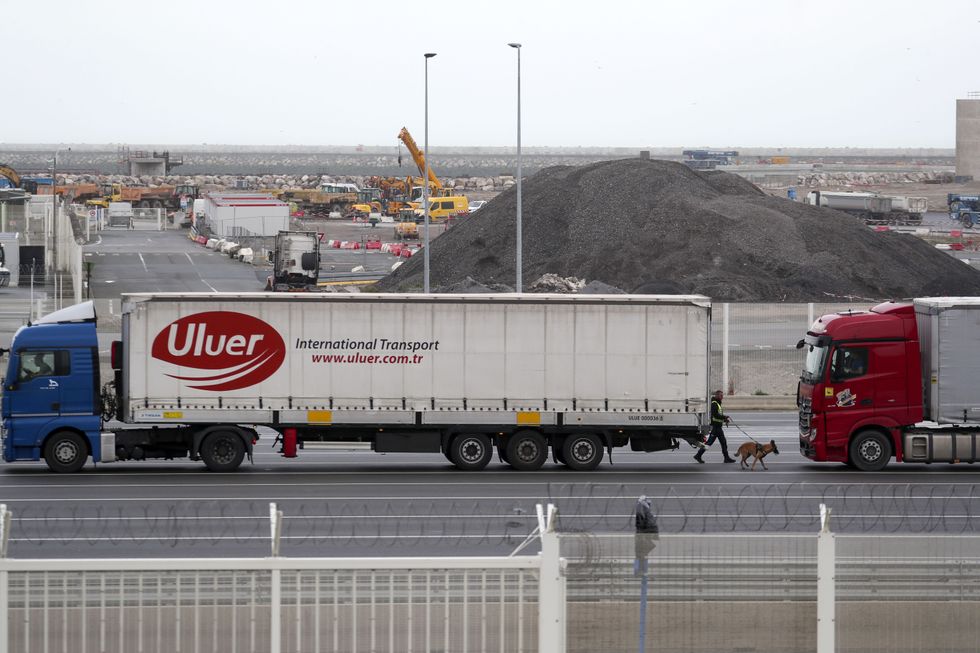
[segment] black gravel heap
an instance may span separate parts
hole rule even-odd
[[[766,195],[741,177],[719,171],[695,172],[681,164],[654,160],[627,159],[577,167],[549,167],[527,179],[523,185],[524,284],[548,272],[603,283],[633,293],[700,293],[720,301],[828,301],[848,298],[870,300],[937,295],[980,295],[980,272],[915,237],[891,232],[873,232],[854,216]],[[516,188],[511,188],[431,243],[431,287],[444,291],[475,282],[488,288],[514,286]],[[423,256],[413,257],[378,284],[382,291],[415,291],[422,287]]]

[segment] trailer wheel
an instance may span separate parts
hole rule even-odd
[[[87,447],[81,436],[73,432],[65,431],[53,434],[48,440],[45,446],[44,456],[46,463],[51,471],[58,473],[75,473],[82,469],[88,457]]]
[[[544,437],[536,431],[521,431],[508,438],[506,446],[507,462],[515,469],[522,471],[533,471],[539,469],[546,461],[548,453],[548,446]]]
[[[581,434],[567,437],[562,444],[561,451],[565,463],[570,469],[582,471],[589,471],[598,467],[603,458],[603,448],[601,440],[595,434]]]
[[[872,430],[866,430],[858,433],[852,440],[849,447],[850,461],[858,469],[862,471],[879,471],[885,468],[891,456],[891,446],[885,435],[878,431]]]
[[[208,435],[203,441],[200,448],[200,455],[205,464],[210,471],[219,472],[233,471],[239,467],[245,457],[245,445],[241,437],[233,431],[217,431]]]
[[[455,437],[449,445],[448,458],[459,469],[467,471],[476,471],[481,470],[489,464],[493,454],[493,449],[489,438],[482,434],[463,434]]]

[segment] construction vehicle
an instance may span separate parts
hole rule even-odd
[[[359,199],[356,185],[350,184],[351,188],[328,184],[322,184],[319,189],[311,188],[285,188],[275,194],[284,202],[288,202],[295,205],[298,211],[318,217],[326,218],[332,213],[347,215],[353,205],[357,203]]]
[[[870,192],[824,191],[809,191],[804,198],[804,204],[819,206],[847,213],[863,219],[867,225],[897,225],[916,226],[921,224],[924,214],[928,208],[928,199],[923,197],[888,196]]]
[[[420,201],[423,195],[426,172],[428,172],[428,193],[430,197],[452,195],[452,189],[445,188],[430,165],[426,171],[426,161],[423,153],[417,145],[407,128],[403,127],[397,137],[404,143],[420,172],[421,178],[409,178],[410,192],[410,200],[414,202]]]
[[[971,228],[980,223],[980,195],[967,195],[963,194],[949,193],[947,197],[947,201],[950,218],[961,223],[964,228]]]
[[[320,240],[317,232],[307,231],[279,231],[276,237],[272,257],[273,270],[266,283],[266,290],[279,292],[294,291],[316,291],[319,275],[320,251]]]
[[[397,217],[397,221],[394,228],[394,236],[396,240],[417,240],[419,237],[418,223],[415,209],[410,207],[401,209]]]
[[[15,188],[24,190],[29,193],[33,194],[37,194],[37,183],[22,177],[13,167],[0,163],[0,177],[6,178],[11,186]]]
[[[190,202],[199,197],[199,188],[193,184],[170,185],[155,187],[129,187],[116,183],[102,183],[99,190],[99,197],[86,201],[86,205],[107,208],[111,202],[130,202],[134,207],[143,208],[160,208],[170,210],[176,210],[181,208],[181,201]]]
[[[489,465],[495,454],[517,471],[536,471],[552,459],[574,471],[594,470],[614,447],[653,453],[700,445],[709,425],[711,304],[702,296],[509,294],[151,293],[122,295],[121,339],[110,344],[112,381],[100,388],[100,331],[93,301],[59,310],[17,330],[9,347],[2,402],[3,460],[44,460],[53,472],[78,473],[90,459],[96,463],[187,457],[216,472],[232,472],[251,454],[261,426],[279,433],[282,457],[294,458],[303,450],[365,445],[378,452],[442,453],[459,469],[475,472]]]

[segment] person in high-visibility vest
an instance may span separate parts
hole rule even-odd
[[[693,458],[699,463],[704,463],[703,456],[705,450],[713,444],[717,439],[720,443],[725,463],[732,463],[736,460],[730,456],[728,451],[726,438],[722,427],[730,422],[730,418],[722,411],[722,404],[724,393],[720,390],[716,390],[713,395],[711,405],[711,432],[704,448],[699,449],[698,453]]]

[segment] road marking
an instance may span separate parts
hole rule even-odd
[[[212,292],[218,292],[216,288],[215,288],[209,283],[201,277],[201,281],[209,288],[210,288]]]
[[[148,272],[148,269],[145,261],[141,252],[138,252],[138,256],[144,268],[144,270]]]
[[[192,266],[196,266],[192,258],[189,254],[185,252],[185,255]]]

